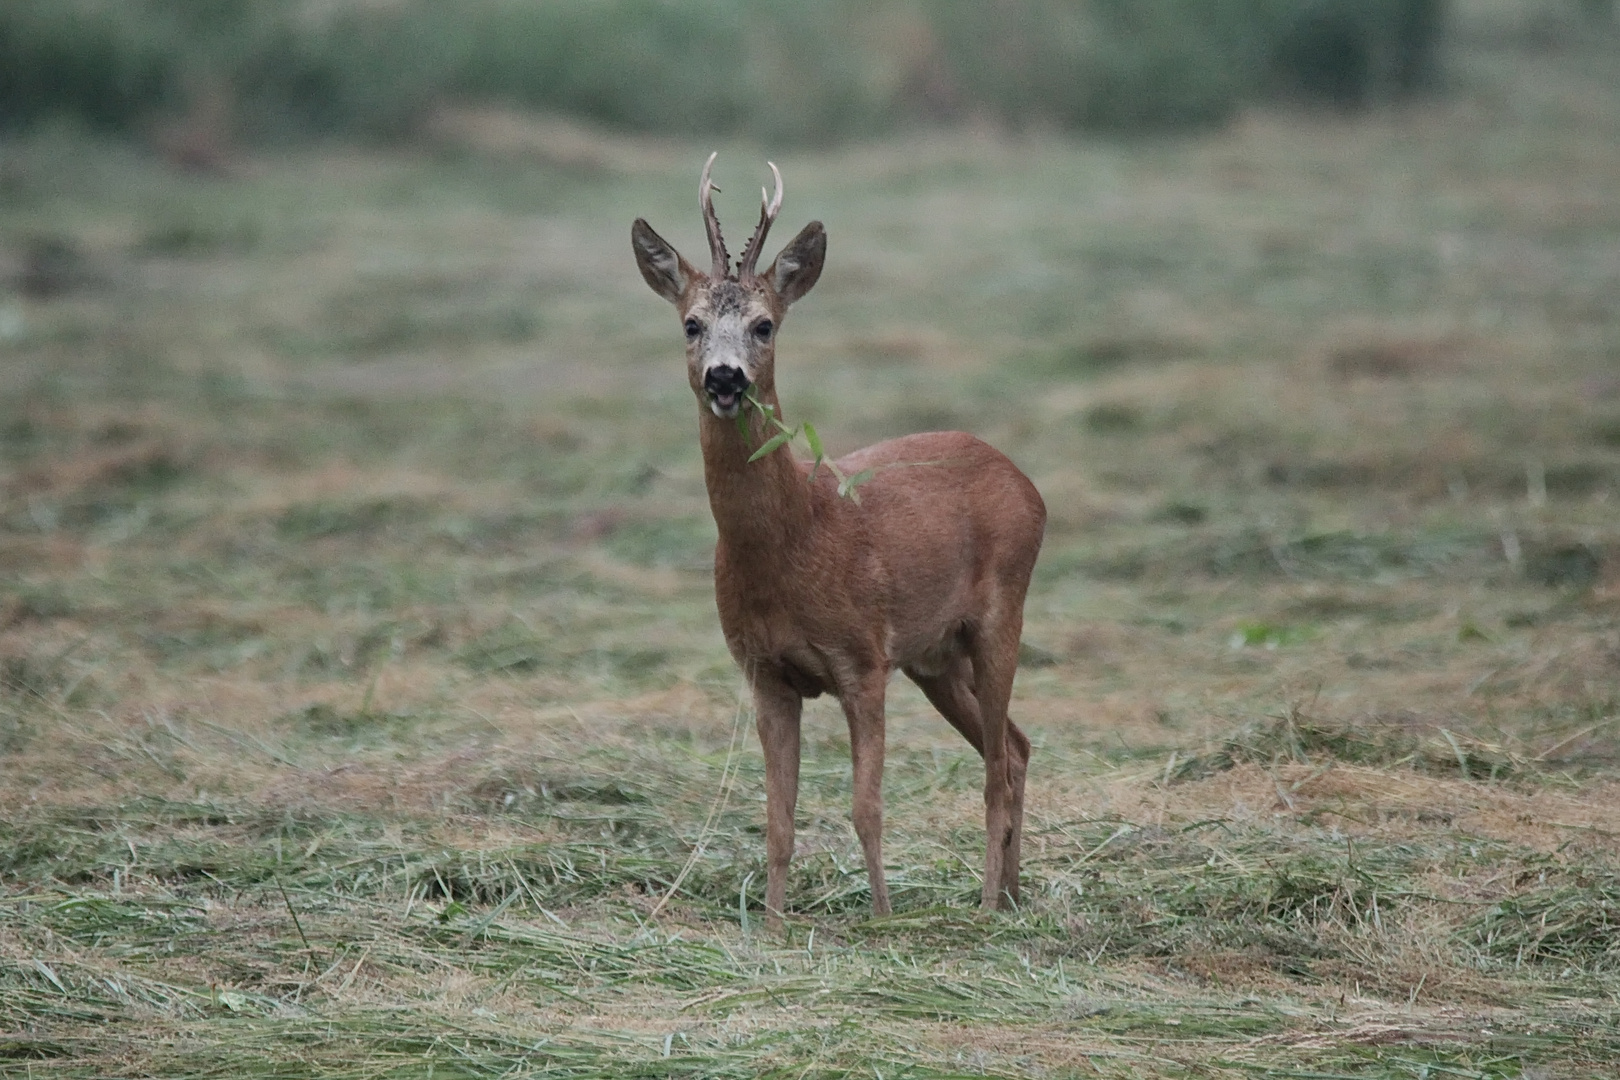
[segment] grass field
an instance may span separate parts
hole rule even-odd
[[[1264,111],[1197,139],[1109,142],[951,133],[810,154],[723,147],[720,214],[742,231],[769,151],[788,180],[784,233],[819,216],[832,237],[827,274],[784,326],[779,369],[789,418],[812,418],[836,451],[915,429],[967,428],[1003,447],[1041,486],[1052,515],[1029,611],[1013,715],[1034,738],[1023,909],[984,918],[975,909],[982,842],[979,762],[906,683],[892,686],[887,837],[895,916],[872,921],[848,810],[847,736],[834,704],[810,707],[790,924],[784,938],[763,934],[763,769],[712,607],[709,520],[677,325],[634,272],[627,226],[641,214],[690,254],[704,246],[693,194],[705,146],[617,140],[487,114],[450,117],[416,150],[243,155],[228,177],[185,177],[134,151],[49,132],[7,145],[0,166],[0,738],[0,1076],[390,1076],[1578,1078],[1620,1072],[1620,57],[1610,48],[1523,51],[1481,39],[1456,60],[1446,101],[1358,117]]]

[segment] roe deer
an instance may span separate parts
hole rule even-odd
[[[886,683],[895,669],[903,671],[984,759],[987,849],[981,906],[992,909],[1018,896],[1023,797],[1030,742],[1006,715],[1018,658],[1025,594],[1043,536],[1046,509],[1034,485],[1006,456],[961,431],[907,435],[857,451],[836,462],[845,476],[869,473],[856,498],[841,497],[833,475],[795,459],[787,443],[751,462],[771,431],[747,399],[779,409],[774,373],[775,339],[787,308],[813,288],[823,269],[827,236],[819,220],[806,226],[762,273],[754,266],[782,202],[782,176],[772,163],[776,187],[733,273],[712,202],[712,154],[702,172],[699,199],[713,263],[707,274],[695,268],[641,218],[631,228],[639,272],[654,291],[674,304],[685,331],[688,381],[698,401],[700,439],[710,506],[719,531],[714,563],[717,607],[728,646],[751,686],[767,772],[767,924],[780,928],[794,840],[802,700],[830,692],[839,700],[848,723],[853,763],[853,823],[865,857],[874,914],[890,912],[881,845]]]

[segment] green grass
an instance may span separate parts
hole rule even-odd
[[[828,223],[829,270],[783,328],[780,382],[788,421],[812,420],[834,453],[902,431],[961,425],[1004,447],[1039,484],[1052,513],[1029,607],[1013,714],[1034,739],[1022,906],[980,915],[981,767],[912,688],[891,687],[885,843],[896,914],[873,920],[849,813],[848,739],[834,703],[807,706],[799,837],[785,934],[763,931],[763,768],[712,606],[710,521],[676,324],[635,275],[624,230],[643,214],[690,253],[703,244],[690,193],[706,147],[596,140],[607,168],[590,176],[489,148],[304,149],[245,161],[233,177],[180,175],[127,147],[49,131],[9,144],[0,185],[0,1076],[1348,1077],[1603,1078],[1620,1068],[1614,935],[1620,870],[1615,679],[1620,317],[1615,314],[1620,112],[1609,54],[1525,52],[1479,37],[1459,53],[1455,100],[1360,118],[1261,112],[1197,139],[1106,143],[961,132],[783,157],[789,216]],[[719,162],[724,219],[744,213],[760,152],[728,143]]]

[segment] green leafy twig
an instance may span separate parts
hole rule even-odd
[[[792,427],[785,424],[776,413],[776,406],[760,402],[750,389],[744,395],[746,403],[754,408],[770,424],[778,430],[748,458],[749,462],[757,461],[802,435],[814,460],[808,479],[812,484],[823,465],[830,471],[837,483],[837,494],[841,497],[848,497],[859,506],[860,498],[857,488],[875,475],[874,469],[868,468],[851,475],[843,472],[833,460],[828,457],[814,425],[808,421]],[[748,432],[746,408],[738,413],[738,429],[746,437]]]

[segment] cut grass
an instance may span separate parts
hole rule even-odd
[[[1417,723],[1410,717],[1369,717],[1353,722],[1319,722],[1294,710],[1280,717],[1229,735],[1213,752],[1189,756],[1169,770],[1171,780],[1197,779],[1244,762],[1268,765],[1283,761],[1305,764],[1345,762],[1387,769],[1406,768],[1427,775],[1438,775],[1490,781],[1534,778],[1538,762],[1468,735]]]
[[[7,866],[8,875],[55,882],[10,895],[0,912],[9,954],[0,974],[11,1019],[27,1034],[7,1045],[11,1058],[94,1070],[82,1023],[183,1028],[186,1048],[101,1040],[105,1052],[135,1053],[139,1069],[169,1071],[232,1068],[277,1045],[260,1067],[349,1076],[352,1055],[387,1060],[400,1047],[473,1076],[523,1061],[559,1075],[815,1067],[818,1044],[839,1061],[909,1064],[919,1075],[952,1075],[949,1053],[919,1053],[917,1023],[1022,1030],[1050,1055],[1056,1039],[1140,1068],[1192,1060],[1284,1074],[1330,1061],[1350,1075],[1399,1075],[1403,1061],[1472,1068],[1477,1075],[1505,1076],[1580,1038],[1584,1055],[1614,1052],[1587,1027],[1588,1006],[1499,1011],[1491,1001],[1471,1002],[1494,1031],[1489,1049],[1433,1009],[1376,1014],[1376,990],[1344,1021],[1255,996],[1255,975],[1276,966],[1303,989],[1336,961],[1351,971],[1417,907],[1452,913],[1459,957],[1477,939],[1486,955],[1513,960],[1509,974],[1480,986],[1536,985],[1525,969],[1550,962],[1569,988],[1568,954],[1505,955],[1509,904],[1480,906],[1413,887],[1430,870],[1450,876],[1460,854],[1478,838],[1430,836],[1418,843],[1335,841],[1308,827],[1290,845],[1272,823],[1198,822],[1173,830],[1109,821],[1039,824],[1031,848],[1028,910],[990,920],[975,915],[971,890],[957,889],[945,905],[902,885],[892,919],[865,920],[858,907],[824,909],[800,866],[795,893],[801,904],[785,941],[762,938],[757,898],[732,904],[737,862],[716,858],[687,880],[672,926],[633,922],[683,859],[664,832],[616,830],[613,845],[563,840],[520,848],[448,851],[429,837],[456,820],[385,824],[350,818],[236,817],[221,808],[145,803],[41,823],[37,837],[8,836],[8,850],[39,850],[41,837],[118,833],[117,848],[54,856],[52,867]],[[654,815],[702,802],[673,804],[619,788],[559,787],[554,820],[566,829],[595,830],[651,801]],[[431,990],[418,1022],[438,1034],[418,1039],[378,1005],[413,986]],[[1482,858],[1461,854],[1475,878],[1495,876],[1516,854],[1501,847]],[[926,880],[936,870],[895,852],[897,879]],[[1156,1004],[1138,995],[1204,972],[1174,999]],[[122,862],[113,881],[89,885],[82,874]],[[1130,957],[1168,957],[1168,970],[1132,969]],[[296,1050],[318,1015],[328,1040]],[[847,881],[860,877],[858,854],[845,839]],[[736,843],[740,820],[722,823],[726,844]],[[237,838],[211,847],[201,833],[217,831]],[[586,1018],[619,1017],[615,1034]],[[660,1022],[657,996],[676,1010]]]

